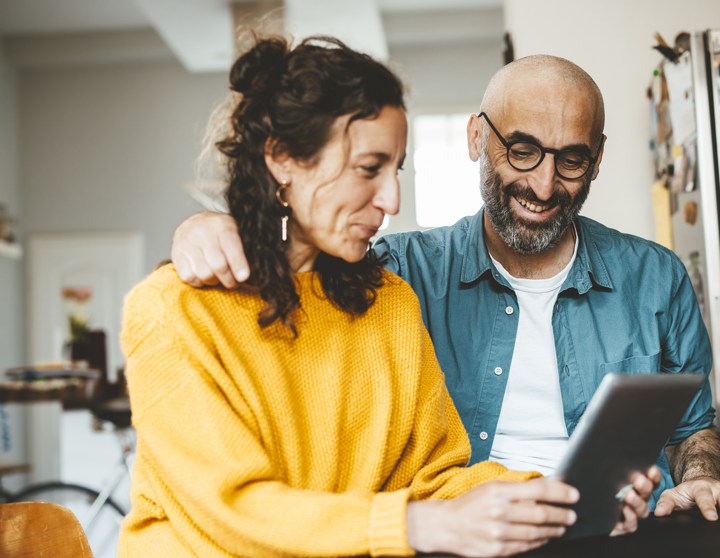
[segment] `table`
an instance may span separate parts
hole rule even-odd
[[[669,517],[657,518],[653,515],[641,521],[638,531],[628,535],[610,538],[606,536],[594,537],[569,541],[554,541],[541,548],[519,555],[523,558],[661,558],[718,558],[720,554],[720,521],[711,522],[704,519],[697,509],[685,512],[675,512]],[[451,556],[451,555],[425,555],[429,557]]]
[[[597,557],[634,558],[649,556],[656,558],[683,558],[689,556],[700,558],[720,556],[720,523],[716,521],[712,522],[705,520],[697,509],[685,512],[675,512],[669,517],[656,518],[653,514],[641,522],[637,532],[621,537],[593,537],[568,542],[557,541],[544,547],[522,555],[535,558],[544,557],[574,557],[593,558]]]
[[[89,408],[94,401],[104,373],[97,369],[58,368],[48,369],[36,369],[32,367],[18,367],[5,370],[8,381],[0,381],[0,402],[19,402],[26,403],[37,402],[60,401],[64,409],[83,408]]]
[[[60,402],[64,408],[87,408],[95,401],[94,394],[98,383],[97,379],[89,379],[72,378],[68,379],[52,379],[41,382],[0,381],[0,403],[7,403],[11,402],[22,403],[48,402],[55,401]]]
[[[5,459],[29,462],[31,466],[28,481],[32,483],[54,481],[60,479],[60,415],[64,409],[86,409],[96,402],[95,395],[102,375],[99,370],[75,370],[71,369],[36,371],[24,367],[5,371],[15,376],[17,372],[40,373],[50,378],[44,381],[0,381],[0,405],[7,403],[24,405],[23,411],[10,414],[10,422],[17,421],[19,425],[11,426],[9,430],[14,432],[16,450]],[[62,377],[75,375],[81,377]]]

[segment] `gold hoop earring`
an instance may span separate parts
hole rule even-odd
[[[276,191],[276,197],[279,203],[280,203],[282,216],[281,218],[282,230],[282,240],[285,241],[287,240],[287,224],[292,211],[288,201],[284,200],[282,194],[289,185],[288,180],[283,180],[280,187]]]

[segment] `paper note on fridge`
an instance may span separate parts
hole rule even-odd
[[[692,67],[690,53],[686,52],[678,59],[677,63],[666,62],[663,69],[668,89],[670,114],[673,130],[673,140],[676,145],[683,145],[686,141],[696,130],[694,99],[692,77]]]

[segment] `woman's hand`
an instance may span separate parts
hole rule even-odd
[[[249,277],[249,268],[235,221],[230,215],[210,212],[202,212],[189,217],[174,232],[171,256],[179,277],[185,282],[194,287],[201,287],[205,285],[216,285],[220,283],[228,289],[236,288]]]
[[[622,510],[622,520],[617,523],[609,536],[618,536],[636,531],[638,526],[638,520],[647,517],[650,512],[647,503],[651,496],[654,489],[658,487],[663,475],[656,466],[652,466],[645,475],[638,474],[633,481],[633,488],[629,490],[625,498],[625,503]]]
[[[409,502],[407,512],[407,536],[409,546],[420,552],[445,552],[468,557],[487,557],[504,556],[530,550],[546,543],[549,539],[562,536],[566,527],[576,521],[576,512],[553,504],[569,505],[578,501],[579,493],[576,489],[561,482],[545,478],[541,478],[519,483],[496,481],[482,484],[455,499]]]

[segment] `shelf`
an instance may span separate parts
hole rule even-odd
[[[21,259],[23,254],[23,250],[19,243],[9,243],[4,241],[0,241],[0,257],[5,257],[13,259]]]

